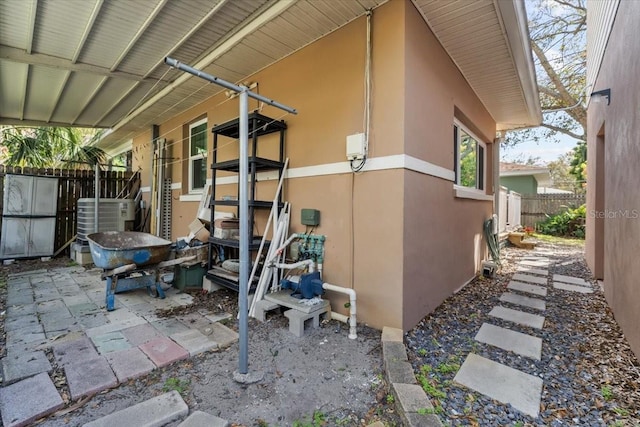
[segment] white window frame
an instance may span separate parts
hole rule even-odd
[[[194,160],[204,159],[206,165],[206,161],[208,152],[208,129],[205,130],[205,137],[207,149],[207,153],[191,156],[192,129],[201,125],[207,123],[207,119],[205,118],[190,124],[189,127],[187,154],[188,154],[188,172],[189,194],[202,194],[203,190],[206,185],[206,177],[205,180],[205,185],[201,188],[193,188],[193,166]]]
[[[455,179],[454,188],[456,191],[456,196],[466,198],[477,198],[483,200],[487,198],[492,200],[492,196],[487,196],[486,191],[487,152],[487,145],[483,140],[479,138],[463,124],[454,118],[454,126],[462,130],[475,140],[478,146],[483,147],[482,166],[482,176],[480,176],[479,171],[480,168],[476,168],[476,183],[481,182],[482,184],[482,188],[475,187],[475,188],[460,185],[460,144],[461,140],[459,131],[454,133],[457,137],[455,141],[455,150],[456,156],[454,173],[455,171]],[[475,158],[479,158],[477,154]]]

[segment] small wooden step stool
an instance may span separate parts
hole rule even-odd
[[[508,241],[517,247],[525,249],[535,249],[536,243],[530,240],[525,239],[527,233],[519,232],[510,232],[508,237]]]

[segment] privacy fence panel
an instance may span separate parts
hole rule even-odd
[[[538,195],[527,195],[522,197],[521,202],[521,222],[523,226],[528,226],[535,227],[536,224],[543,221],[549,217],[565,211],[565,210],[578,207],[585,203],[585,196],[581,194],[540,194]]]
[[[94,170],[42,169],[14,167],[0,165],[0,216],[3,211],[3,205],[4,177],[8,174],[53,177],[58,178],[58,196],[54,247],[56,251],[76,236],[77,226],[77,200],[81,198],[91,198],[95,196],[95,189]],[[100,171],[100,198],[134,198],[140,188],[140,176],[138,172],[112,171]],[[68,247],[64,253],[69,253]]]

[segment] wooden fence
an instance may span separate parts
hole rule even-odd
[[[550,216],[560,213],[570,208],[575,208],[580,206],[585,203],[585,196],[581,194],[540,194],[536,195],[526,195],[522,197],[521,204],[521,222],[523,226],[528,226],[535,227],[536,224],[543,221]]]
[[[3,210],[4,190],[4,178],[6,174],[29,175],[33,176],[54,177],[58,178],[58,194],[55,239],[54,247],[56,252],[75,236],[77,229],[77,201],[81,198],[93,198],[95,194],[94,170],[43,169],[14,167],[0,165],[0,228],[1,226],[1,214]],[[140,175],[136,172],[110,171],[100,171],[100,198],[134,198],[140,188]],[[68,247],[63,253],[69,253]]]

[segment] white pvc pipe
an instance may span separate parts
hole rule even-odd
[[[357,339],[356,320],[356,293],[354,289],[342,287],[334,285],[327,283],[323,283],[323,289],[340,293],[348,295],[350,298],[350,313],[349,322],[350,328],[348,338],[351,339]],[[347,317],[338,313],[334,313],[332,310],[332,318],[346,323]]]
[[[276,268],[281,269],[293,270],[291,269],[301,268],[305,266],[307,266],[309,270],[309,272],[314,272],[315,270],[315,263],[312,259],[308,259],[306,260],[305,260],[290,264],[284,263],[275,263],[272,265]]]

